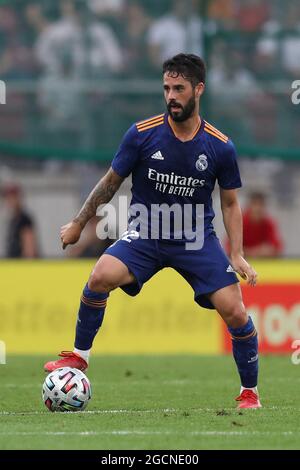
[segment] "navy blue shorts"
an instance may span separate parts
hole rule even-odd
[[[136,238],[126,237],[126,239],[120,239],[108,248],[104,253],[114,256],[123,262],[135,277],[135,282],[120,287],[129,295],[134,296],[139,293],[144,283],[148,281],[154,274],[166,267],[170,267],[174,269],[190,284],[194,291],[194,298],[197,303],[203,307],[210,309],[214,308],[206,295],[229,285],[239,282],[236,275],[231,268],[229,259],[226,255],[216,235],[212,233],[205,239],[203,247],[199,250],[185,250],[185,243]]]

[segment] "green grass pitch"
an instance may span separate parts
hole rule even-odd
[[[41,388],[45,375],[41,368],[47,357],[9,357],[6,365],[0,365],[0,449],[189,449],[300,449],[300,404],[299,399],[300,367],[293,365],[289,356],[281,357],[267,356],[261,358],[259,387],[263,409],[238,411],[234,399],[239,391],[239,381],[232,358],[228,356],[220,357],[182,356],[158,356],[92,357],[90,368],[87,375],[91,381],[93,396],[86,411],[77,413],[50,413],[41,401]]]

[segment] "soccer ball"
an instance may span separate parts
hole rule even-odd
[[[68,367],[64,367],[55,370],[48,375],[45,380],[42,389],[42,400],[50,411],[58,411],[62,412],[67,411],[80,411],[85,409],[91,397],[91,388],[89,380],[84,373],[77,369]]]

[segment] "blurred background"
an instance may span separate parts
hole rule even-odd
[[[14,184],[30,220],[22,220],[23,225],[35,224],[37,246],[24,254],[45,257],[63,256],[57,237],[60,225],[71,219],[94,184],[108,167],[123,134],[132,123],[165,111],[161,82],[161,65],[163,60],[179,52],[191,52],[204,56],[208,67],[207,89],[202,104],[202,116],[232,138],[237,145],[245,190],[241,194],[242,205],[247,206],[250,193],[263,192],[266,208],[275,219],[282,239],[280,254],[287,257],[299,256],[299,229],[295,223],[300,205],[300,107],[291,102],[293,80],[300,79],[300,3],[296,0],[167,0],[46,0],[34,1],[0,1],[0,79],[6,83],[6,105],[0,105],[0,184],[3,192],[7,194],[6,184]],[[10,256],[6,229],[13,209],[4,196],[0,212],[0,256]],[[216,227],[223,239],[222,224],[217,216]],[[129,181],[121,191],[128,193]],[[89,255],[89,250],[82,249],[82,255]],[[80,256],[77,250],[71,255]]]
[[[300,79],[300,2],[296,0],[111,0],[1,0],[0,5],[0,79],[6,83],[6,104],[0,104],[0,257],[5,258],[52,258],[98,256],[115,237],[113,233],[105,244],[95,237],[96,219],[87,227],[78,246],[62,252],[59,237],[60,226],[72,219],[93,186],[107,169],[124,133],[133,122],[164,112],[165,108],[162,91],[161,66],[163,60],[179,52],[189,52],[204,56],[208,69],[206,93],[202,101],[202,116],[232,138],[237,147],[244,188],[241,192],[245,229],[245,251],[248,257],[299,258],[300,160],[300,105],[292,104],[293,82]],[[226,246],[216,189],[214,198],[217,216],[215,222],[217,232]],[[121,194],[130,194],[130,180],[121,188]],[[280,269],[281,273],[289,273],[292,281],[296,278],[291,269]]]

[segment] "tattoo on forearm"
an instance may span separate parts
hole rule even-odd
[[[92,217],[96,215],[96,212],[99,205],[108,203],[112,198],[117,190],[119,186],[115,184],[108,183],[104,180],[100,180],[88,197],[83,206],[77,215],[74,219],[74,221],[79,223],[83,229],[86,224]]]

